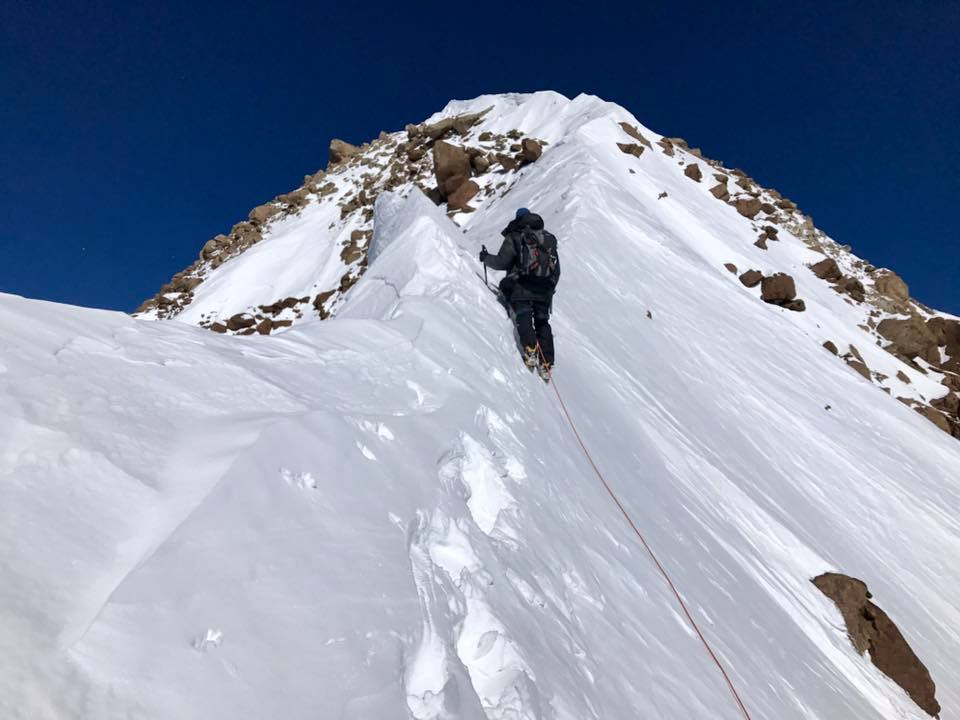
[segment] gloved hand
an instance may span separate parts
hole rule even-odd
[[[479,254],[479,259],[481,263],[484,263],[489,254],[485,246],[483,246]]]

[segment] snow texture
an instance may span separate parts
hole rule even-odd
[[[850,370],[820,345],[859,342],[870,367],[894,376],[894,358],[862,341],[859,312],[803,267],[820,257],[787,232],[764,254],[751,223],[684,175],[675,158],[650,150],[638,158],[620,152],[620,121],[638,124],[626,110],[592,97],[537,93],[453,102],[437,117],[492,108],[477,130],[519,130],[550,141],[541,159],[524,169],[510,191],[453,222],[418,191],[383,195],[377,203],[371,265],[331,321],[304,322],[274,337],[225,338],[185,322],[160,322],[0,295],[0,711],[5,718],[527,720],[741,717],[723,680],[686,623],[665,583],[590,470],[549,388],[520,365],[509,321],[480,277],[475,256],[482,242],[492,246],[516,207],[534,208],[560,240],[565,272],[555,306],[559,388],[595,458],[668,569],[757,720],[925,718],[904,692],[852,649],[835,606],[809,582],[818,573],[836,569],[864,579],[933,675],[945,720],[960,717],[960,525],[960,444]],[[313,241],[312,228],[331,223],[329,206],[286,221],[198,288],[192,317],[267,285],[276,298],[313,286],[331,248]],[[793,274],[808,311],[795,314],[766,304],[722,268],[724,262]]]

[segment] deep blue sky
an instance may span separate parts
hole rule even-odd
[[[960,196],[960,2],[719,3],[555,3],[538,7],[516,3],[260,3],[3,2],[0,12],[0,291],[91,306],[130,310],[191,261],[208,238],[244,218],[250,208],[302,183],[302,176],[326,165],[326,145],[333,136],[359,142],[423,119],[450,100],[491,92],[555,89],[569,96],[585,91],[622,104],[652,129],[683,138],[796,200],[820,227],[873,263],[892,267],[908,281],[916,298],[960,314],[960,254],[957,219]]]

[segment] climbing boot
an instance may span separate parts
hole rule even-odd
[[[527,346],[529,347],[524,347],[523,356],[524,363],[528,369],[533,370],[538,367],[539,354],[536,346]]]

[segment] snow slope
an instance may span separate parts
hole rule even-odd
[[[483,128],[522,130],[551,142],[542,158],[520,172],[505,196],[492,195],[456,224],[414,188],[381,194],[375,209],[372,262],[329,321],[305,321],[274,337],[224,337],[184,322],[156,322],[0,295],[0,568],[0,709],[4,718],[451,718],[500,720],[741,717],[721,677],[685,622],[669,589],[590,470],[549,388],[520,367],[509,322],[480,278],[475,256],[520,205],[535,208],[560,240],[565,273],[554,311],[559,363],[555,381],[593,455],[675,580],[756,719],[928,718],[849,643],[836,608],[808,580],[831,569],[862,578],[932,673],[945,719],[960,717],[958,520],[960,444],[822,350],[821,342],[856,343],[870,366],[894,376],[896,359],[863,339],[862,313],[802,266],[821,257],[785,231],[764,255],[751,223],[681,173],[676,158],[649,152],[637,159],[618,150],[628,112],[593,98],[542,93],[451,103],[446,116],[492,107]],[[278,296],[311,281],[300,265],[287,283],[276,270],[299,259],[303,240],[275,229],[270,238],[221,267],[217,303],[229,296],[231,265]],[[793,273],[808,310],[796,314],[762,302],[722,267],[723,262]],[[933,393],[935,380],[912,371],[911,392]]]

